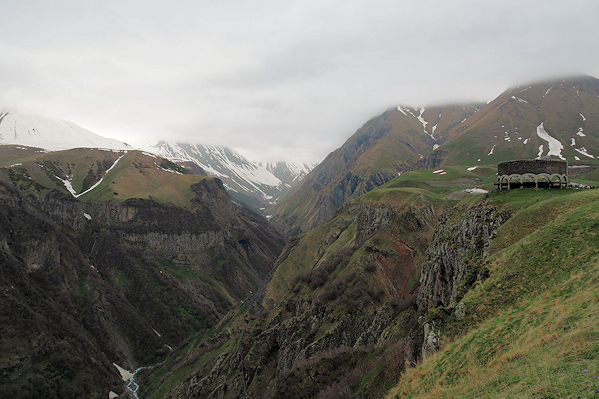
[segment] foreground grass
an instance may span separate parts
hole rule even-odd
[[[595,277],[585,281],[586,273],[574,274],[571,279],[546,295],[539,296],[514,309],[503,312],[447,347],[423,366],[408,372],[400,385],[389,397],[522,397],[588,397],[595,396],[599,387],[599,365],[597,361],[599,343],[597,303],[599,299],[597,292],[599,269],[596,262],[593,270]],[[576,291],[576,294],[562,298],[564,291]]]
[[[466,318],[458,322],[452,315],[446,319],[442,329],[443,349],[424,364],[405,373],[397,387],[389,393],[388,398],[453,397],[541,397],[545,398],[580,397],[596,397],[599,393],[599,192],[594,190],[548,199],[545,204],[536,202],[520,212],[502,228],[494,254],[487,263],[492,277],[465,295]],[[538,226],[518,232],[518,227],[539,218],[545,221]],[[508,206],[506,198],[496,198],[496,202]],[[506,195],[519,196],[531,194],[512,193]]]

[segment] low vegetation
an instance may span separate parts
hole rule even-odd
[[[599,299],[599,191],[556,190],[550,191],[515,190],[509,193],[494,193],[488,197],[501,207],[517,209],[518,213],[500,229],[497,239],[490,248],[492,254],[486,263],[490,277],[467,293],[463,300],[466,306],[466,318],[457,321],[452,313],[441,322],[442,350],[423,364],[402,376],[400,385],[389,393],[388,398],[445,397],[594,397],[599,389],[599,364],[597,358],[599,347],[599,334],[596,328],[599,318],[598,305]]]

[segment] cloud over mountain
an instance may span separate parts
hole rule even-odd
[[[104,135],[127,141],[147,137],[234,147],[249,159],[282,160],[317,162],[342,143],[347,134],[391,104],[408,103],[420,107],[440,102],[489,101],[508,86],[543,77],[577,73],[599,76],[597,52],[591,51],[598,39],[598,3],[589,1],[547,3],[539,0],[492,2],[461,0],[450,3],[435,1],[414,2],[381,0],[377,1],[275,2],[265,0],[249,3],[212,4],[182,1],[168,3],[122,3],[14,2],[3,9],[10,17],[0,28],[2,46],[0,104],[66,119]]]

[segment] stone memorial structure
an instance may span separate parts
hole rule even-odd
[[[568,164],[566,160],[546,159],[523,160],[519,160],[504,162],[499,164],[496,184],[499,190],[515,188],[562,188],[567,186],[568,182]]]

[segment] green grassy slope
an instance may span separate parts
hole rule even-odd
[[[406,173],[346,204],[333,220],[294,238],[260,299],[264,310],[253,314],[243,307],[231,313],[211,337],[197,337],[149,376],[147,393],[153,397],[175,397],[184,393],[202,396],[219,389],[220,382],[228,381],[222,397],[235,397],[243,392],[254,397],[296,397],[343,392],[353,397],[376,398],[385,396],[404,370],[404,336],[415,321],[414,293],[433,230],[423,217],[432,208],[437,215],[457,203],[474,205],[486,198],[501,210],[511,210],[516,214],[502,227],[490,248],[492,255],[486,264],[491,277],[465,295],[467,317],[460,322],[448,315],[442,328],[443,353],[433,356],[424,366],[406,372],[390,397],[440,397],[477,392],[474,397],[502,396],[501,392],[488,387],[507,387],[510,379],[493,386],[503,376],[507,362],[513,367],[517,359],[524,359],[524,349],[543,344],[543,349],[525,355],[542,364],[546,351],[581,328],[587,346],[556,365],[556,373],[567,364],[592,370],[586,359],[574,363],[571,356],[588,357],[595,348],[592,327],[597,315],[590,305],[599,297],[590,288],[595,282],[596,233],[595,218],[599,190],[516,190],[469,196],[461,190],[476,187],[493,189],[496,167],[481,165],[471,171],[464,165],[436,169]],[[390,304],[398,310],[384,316],[389,340],[363,346],[343,346],[337,334],[354,332],[353,322],[381,311]],[[572,325],[564,331],[563,325],[553,326],[550,318],[531,322],[531,309],[539,309],[551,316],[557,304],[571,300],[560,292],[571,279],[585,285],[571,288],[573,298],[584,297],[580,303],[572,302],[568,307]],[[309,348],[309,359],[294,362],[292,367],[281,372],[280,366],[300,348]],[[507,396],[530,395],[529,384],[508,392]],[[537,374],[547,383],[548,378],[535,365]],[[476,373],[489,374],[488,379],[473,377]],[[412,250],[413,258],[407,257],[406,246]],[[510,374],[513,380],[523,369]],[[530,256],[530,251],[538,250],[538,256]],[[580,305],[587,313],[574,310]]]
[[[308,233],[301,236],[299,243],[294,251],[279,267],[267,289],[268,293],[275,291],[279,294],[272,294],[272,299],[276,300],[281,297],[281,293],[289,289],[289,283],[295,275],[309,267],[316,267],[323,262],[333,254],[355,243],[356,239],[356,223],[347,223],[349,210],[357,208],[363,203],[386,205],[398,210],[410,206],[418,208],[431,205],[437,207],[449,206],[457,203],[458,199],[452,199],[451,193],[462,193],[467,196],[462,190],[478,187],[492,190],[496,169],[484,166],[468,171],[466,167],[444,167],[443,172],[433,173],[441,169],[410,172],[402,175],[351,202],[346,205],[347,210],[331,222],[312,230]],[[330,241],[330,237],[335,237],[335,243],[322,252],[322,243]]]
[[[387,396],[391,398],[441,397],[594,397],[599,387],[599,332],[598,328],[599,314],[599,191],[592,190],[582,191],[570,190],[550,191],[519,190],[492,194],[490,199],[501,208],[516,210],[516,215],[500,228],[498,236],[490,247],[491,257],[485,262],[491,277],[470,291],[463,299],[466,306],[466,317],[459,321],[452,315],[446,317],[441,325],[442,349],[420,366],[402,375],[399,385]]]
[[[102,184],[87,194],[83,195],[81,199],[94,202],[101,202],[120,203],[129,198],[151,198],[159,202],[180,206],[188,209],[194,207],[190,201],[192,197],[191,185],[210,177],[176,173],[176,171],[161,167],[162,159],[149,156],[141,152],[135,151],[126,154],[119,162],[104,178]]]
[[[599,80],[588,76],[579,77],[512,88],[503,93],[473,116],[467,119],[463,125],[455,128],[450,132],[451,140],[441,147],[449,153],[445,163],[449,165],[462,164],[474,164],[479,158],[484,163],[497,163],[515,159],[533,159],[539,155],[539,146],[543,145],[543,155],[547,155],[550,144],[537,135],[537,128],[542,122],[547,133],[552,137],[560,141],[563,147],[561,153],[570,164],[582,162],[596,164],[595,159],[581,154],[576,149],[585,149],[596,158],[599,145]]]
[[[48,153],[14,146],[0,146],[0,178],[6,181],[10,181],[18,187],[23,194],[27,193],[42,196],[54,189],[67,193],[69,192],[62,180],[68,180],[77,194],[81,194],[100,182],[96,187],[78,198],[86,201],[118,204],[130,198],[151,198],[161,203],[176,205],[189,209],[193,207],[191,186],[209,177],[191,174],[187,174],[185,169],[164,159],[139,151],[116,151],[93,149],[75,149]]]

